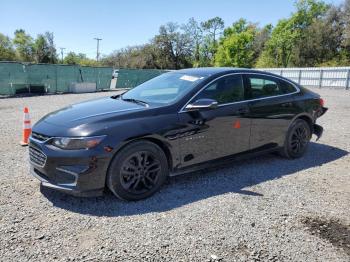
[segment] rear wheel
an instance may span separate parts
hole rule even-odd
[[[134,142],[128,145],[119,152],[112,161],[107,176],[107,185],[112,192],[118,197],[124,200],[139,200],[150,196],[158,190],[164,182],[168,174],[168,168],[167,159],[162,149],[155,144],[147,141],[137,141],[139,142]]]
[[[311,132],[309,124],[304,120],[302,119],[297,119],[297,120],[293,122],[289,129],[286,137],[285,140],[284,146],[280,153],[284,157],[292,159],[297,158],[303,156],[307,149],[309,142],[311,138]]]

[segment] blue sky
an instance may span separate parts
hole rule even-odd
[[[158,32],[159,26],[170,21],[184,23],[191,17],[201,21],[217,16],[223,17],[226,27],[242,17],[250,21],[264,25],[270,23],[275,24],[280,19],[288,16],[294,9],[294,0],[178,0],[174,1],[164,0],[125,0],[121,1],[103,0],[96,1],[92,0],[21,0],[10,0],[1,2],[0,32],[11,37],[16,29],[23,28],[33,36],[46,31],[54,32],[56,47],[66,47],[65,52],[71,51],[85,53],[90,57],[96,57],[96,41],[92,39],[97,36],[103,39],[101,43],[101,54],[107,54],[119,48],[127,46],[146,43],[150,39]],[[327,3],[340,4],[343,0],[326,0]]]

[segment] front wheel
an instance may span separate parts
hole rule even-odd
[[[309,142],[311,138],[311,132],[309,124],[304,120],[302,119],[297,119],[297,120],[293,122],[288,131],[285,139],[284,146],[281,151],[281,155],[287,158],[293,159],[296,158],[303,156],[307,149]]]
[[[119,152],[117,154],[112,161],[107,174],[107,186],[116,196],[124,200],[138,200],[146,198],[155,193],[161,186],[164,182],[168,174],[168,168],[167,159],[162,149],[156,144],[146,141],[138,141],[129,144]]]

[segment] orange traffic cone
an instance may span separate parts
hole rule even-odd
[[[23,137],[21,142],[20,143],[21,146],[26,146],[28,145],[29,137],[31,133],[32,129],[31,128],[31,119],[30,121],[29,111],[27,107],[24,108],[23,131]]]
[[[241,125],[240,120],[237,120],[234,124],[233,126],[236,130],[237,129],[241,128]]]

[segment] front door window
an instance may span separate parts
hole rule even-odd
[[[244,89],[243,80],[241,75],[234,75],[230,76],[224,77],[217,80],[211,84],[199,93],[191,102],[194,102],[199,99],[212,99],[216,100],[220,104],[225,104],[244,100]]]

